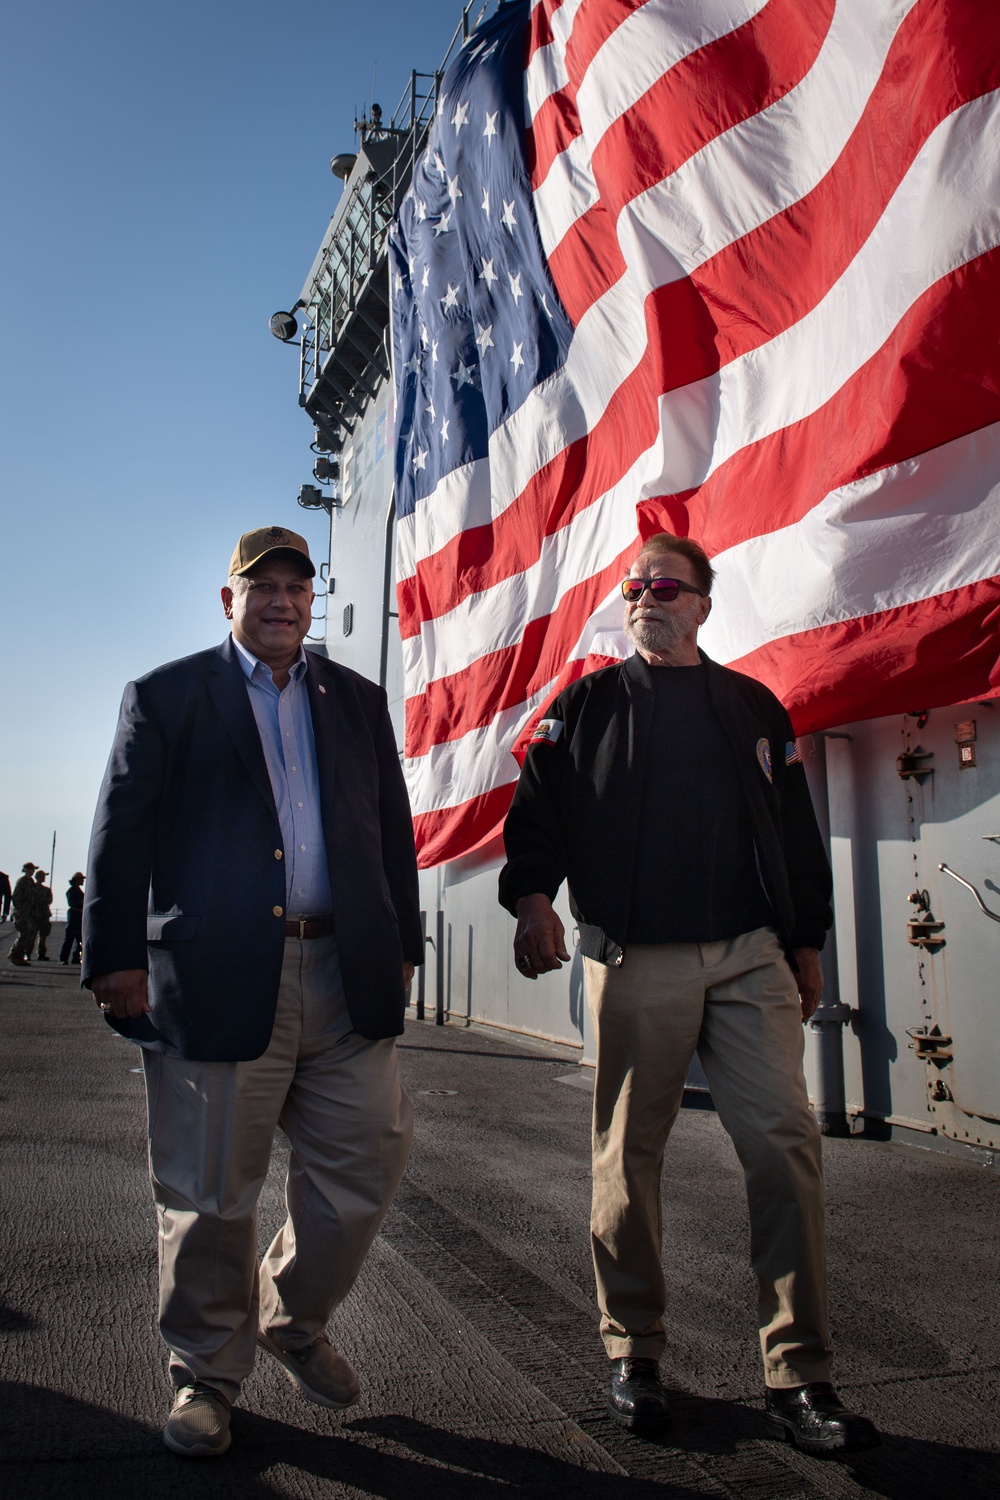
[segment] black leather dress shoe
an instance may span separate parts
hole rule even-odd
[[[611,1385],[608,1405],[616,1420],[638,1436],[649,1436],[660,1432],[669,1424],[670,1416],[667,1395],[659,1376],[658,1361],[648,1358],[623,1357],[611,1361]]]
[[[830,1383],[815,1382],[790,1389],[767,1389],[765,1397],[766,1426],[769,1436],[789,1441],[803,1452],[817,1456],[859,1452],[879,1446],[881,1441],[878,1431],[867,1418],[846,1409]]]

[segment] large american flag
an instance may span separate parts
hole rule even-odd
[[[701,540],[719,572],[713,613],[700,638],[711,656],[765,680],[788,706],[798,730],[1000,694],[1000,589],[1000,29],[996,5],[982,0],[529,0],[506,4],[474,33],[446,75],[435,125],[391,238],[399,600],[407,697],[405,759],[423,865],[457,857],[496,835],[519,770],[511,749],[557,688],[584,670],[625,653],[617,588],[640,537],[665,528]]]

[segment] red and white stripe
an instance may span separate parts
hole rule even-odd
[[[406,764],[423,864],[459,856],[496,832],[518,771],[511,749],[560,683],[614,652],[618,583],[641,536],[662,528],[699,537],[719,570],[713,614],[701,637],[712,656],[758,674],[785,699],[799,732],[858,717],[1000,693],[997,642],[1000,498],[1000,47],[993,8],[976,0],[537,0],[533,9],[525,81],[535,209],[553,277],[576,330],[566,363],[493,437],[488,460],[452,474],[399,526],[399,597],[407,691]]]

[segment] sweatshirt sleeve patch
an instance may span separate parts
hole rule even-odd
[[[540,720],[533,731],[531,737],[531,744],[545,744],[554,745],[559,739],[563,731],[563,721],[550,718]]]
[[[802,757],[796,740],[791,740],[785,744],[785,763],[787,767],[796,764],[802,764]]]

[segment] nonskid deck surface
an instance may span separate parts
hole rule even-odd
[[[1000,1470],[1000,1333],[994,1313],[998,1176],[983,1167],[906,1147],[837,1140],[826,1141],[832,1302],[841,1393],[883,1427],[884,1447],[849,1464],[808,1459],[764,1437],[741,1170],[713,1112],[682,1111],[668,1150],[664,1175],[665,1262],[671,1293],[671,1344],[662,1368],[675,1397],[675,1428],[662,1443],[634,1440],[605,1413],[606,1362],[596,1334],[587,1233],[589,1100],[586,1089],[560,1086],[569,1069],[565,1055],[472,1031],[410,1022],[400,1047],[403,1072],[417,1112],[417,1134],[409,1171],[355,1290],[336,1316],[330,1333],[362,1374],[362,1402],[340,1416],[303,1403],[272,1361],[260,1360],[233,1414],[233,1445],[226,1457],[200,1464],[171,1457],[159,1438],[168,1403],[164,1355],[154,1328],[155,1229],[146,1176],[143,1088],[137,1052],[106,1028],[72,972],[51,964],[0,971],[2,1178],[0,1329],[0,1491],[14,1500],[69,1496],[304,1497],[322,1496],[455,1497],[735,1497],[739,1500],[880,1496],[901,1500],[976,1500],[997,1493]],[[260,1207],[262,1244],[280,1221],[285,1146],[281,1135]]]

